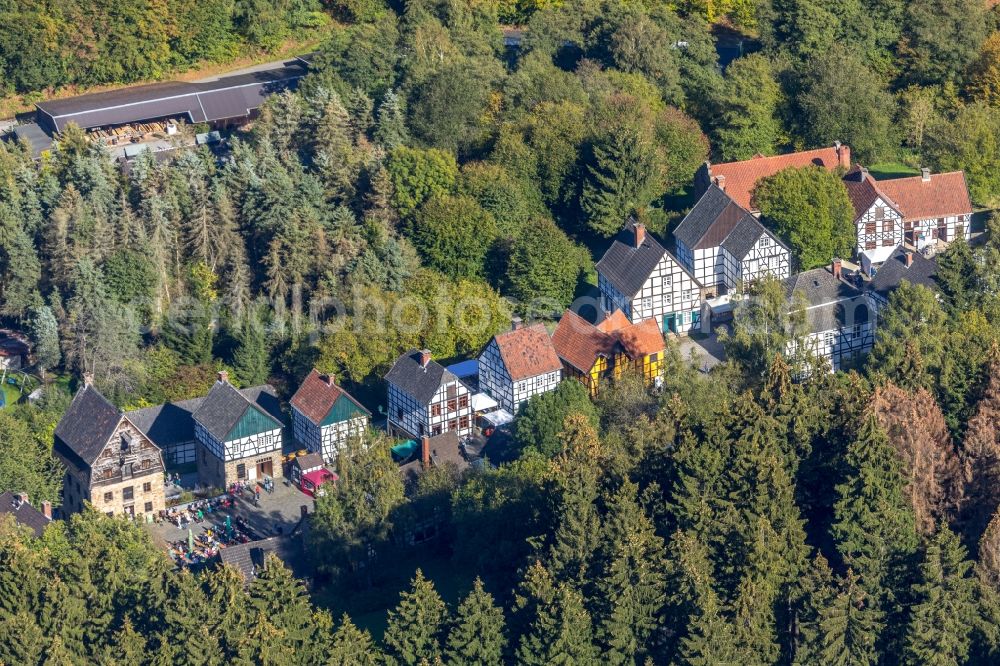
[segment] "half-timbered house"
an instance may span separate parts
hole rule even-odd
[[[604,310],[611,312],[620,309],[631,322],[636,323],[652,317],[664,331],[685,334],[697,327],[700,315],[702,286],[691,272],[646,230],[643,224],[629,221],[596,266]]]
[[[970,240],[972,207],[963,172],[931,174],[929,169],[923,168],[920,176],[882,180],[876,180],[862,167],[858,167],[844,176],[844,182],[854,207],[858,257],[866,273],[871,274],[873,269],[883,262],[904,242],[919,250],[939,242],[950,242],[960,237]]]
[[[712,184],[674,231],[678,259],[704,288],[706,297],[712,297],[727,293],[740,284],[749,284],[767,274],[782,280],[790,275],[790,249],[745,209],[738,205],[720,185]]]
[[[571,310],[567,310],[563,315],[552,337],[553,346],[563,363],[565,376],[574,378],[585,384],[592,395],[596,395],[601,382],[620,377],[629,369],[640,374],[653,384],[661,379],[665,341],[656,320],[650,319],[634,324],[630,322],[621,311],[617,310],[595,326]]]
[[[799,168],[809,166],[818,166],[832,172],[841,169],[845,171],[851,168],[851,152],[848,146],[835,142],[833,146],[824,148],[772,156],[757,155],[747,160],[718,164],[705,163],[696,173],[694,182],[696,194],[700,196],[714,184],[724,188],[739,206],[755,214],[759,212],[753,200],[753,193],[760,180],[773,175],[787,168]]]
[[[871,266],[882,263],[904,239],[903,217],[899,205],[880,190],[877,181],[862,167],[857,167],[843,177],[843,181],[854,209],[854,223],[857,241],[856,253],[864,270],[870,273]]]
[[[237,481],[282,477],[283,421],[276,393],[272,387],[265,385],[239,390],[229,383],[227,373],[220,371],[218,379],[192,416],[195,438],[198,444],[198,469],[200,482],[205,485],[224,488]]]
[[[835,259],[831,266],[823,267],[799,273],[784,280],[784,285],[790,305],[797,301],[805,306],[805,321],[808,332],[801,338],[789,341],[787,351],[789,358],[798,358],[804,350],[814,357],[825,358],[833,371],[841,369],[845,363],[865,355],[873,347],[876,325],[876,318],[863,291],[842,278],[840,261]]]
[[[310,451],[321,455],[326,464],[332,463],[351,437],[359,437],[369,428],[370,412],[334,381],[332,375],[320,373],[313,368],[290,400],[294,440]]]
[[[55,429],[53,451],[65,467],[62,510],[65,514],[82,511],[88,501],[96,510],[112,515],[142,516],[156,514],[165,508],[163,473],[164,467],[160,449],[124,414],[101,395],[86,379],[84,387],[77,392],[69,408]]]
[[[385,377],[387,384],[387,419],[389,428],[415,439],[426,435],[433,436],[453,431],[461,438],[472,434],[474,426],[470,401],[470,391],[458,378],[432,359],[429,350],[411,350],[399,357]]]
[[[964,173],[960,171],[936,174],[932,174],[929,169],[923,168],[918,176],[877,181],[878,188],[899,205],[902,215],[905,241],[919,250],[938,241],[950,242],[960,237],[970,240],[972,208]]]
[[[555,389],[561,380],[562,364],[556,352],[549,335],[542,324],[523,326],[515,319],[512,330],[495,335],[478,358],[479,388],[498,402],[499,406],[511,414],[516,414],[521,405],[533,396]]]

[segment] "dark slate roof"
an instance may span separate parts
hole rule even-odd
[[[52,145],[52,140],[37,123],[29,123],[16,126],[13,130],[14,137],[18,140],[24,140],[30,145],[32,152],[32,156],[36,159],[40,157],[42,152],[50,149]]]
[[[125,413],[130,421],[161,448],[194,440],[194,432],[192,416],[205,399],[200,397],[192,399],[145,408]]]
[[[713,183],[674,231],[675,238],[692,250],[720,246],[737,257],[745,257],[763,233],[767,233],[780,245],[787,247],[782,241],[772,234],[749,212],[740,206],[723,190]]]
[[[864,303],[863,294],[859,289],[845,281],[834,277],[829,267],[823,267],[796,274],[783,281],[787,296],[791,300],[794,292],[799,292],[803,294],[808,304],[807,319],[813,332],[830,330],[838,327],[838,304],[842,307],[851,307]]]
[[[319,453],[311,452],[293,459],[292,464],[296,467],[301,470],[311,469],[317,467],[324,467],[324,461],[322,457]]]
[[[293,87],[308,72],[303,61],[295,59],[278,68],[229,76],[203,82],[164,82],[41,102],[35,105],[41,114],[48,118],[56,131],[62,131],[69,122],[74,122],[84,128],[123,124],[170,116],[187,116],[191,122],[205,122],[242,116],[259,106],[269,94]]]
[[[746,256],[765,232],[764,227],[755,219],[750,216],[743,216],[721,244],[727,251],[735,257],[741,258]]]
[[[91,385],[85,385],[75,396],[70,406],[58,424],[54,433],[56,446],[63,452],[73,454],[83,463],[88,466],[95,461],[110,439],[123,414]]]
[[[888,299],[889,295],[904,280],[916,285],[922,285],[935,290],[937,289],[936,273],[937,269],[937,259],[928,259],[918,252],[914,252],[911,266],[907,268],[905,264],[906,249],[898,247],[878,269],[868,285],[869,289]]]
[[[37,536],[41,536],[45,528],[50,522],[48,518],[26,501],[22,501],[16,494],[8,491],[0,494],[0,515],[9,514],[13,516],[16,522],[33,530]]]
[[[283,421],[274,414],[280,415],[280,405],[273,390],[265,385],[240,391],[226,381],[216,381],[209,393],[193,414],[194,420],[201,424],[217,440],[224,441],[228,434],[254,403],[275,421],[277,427],[284,425]],[[266,403],[270,408],[264,407]]]
[[[296,577],[301,578],[305,572],[305,561],[301,539],[297,536],[277,536],[222,548],[219,553],[221,563],[233,566],[242,576],[247,586],[256,578],[257,572],[263,570],[266,554],[274,554],[289,568]]]
[[[639,291],[663,256],[666,250],[648,231],[640,247],[635,247],[635,226],[633,221],[629,221],[596,265],[597,270],[621,293],[627,298],[632,299]]]
[[[442,385],[457,380],[456,376],[432,359],[428,363],[426,367],[422,367],[419,362],[420,350],[410,350],[399,357],[391,369],[385,376],[385,380],[411,396],[422,404],[428,404]]]
[[[732,208],[740,209],[731,198],[722,190],[718,186],[713,184],[706,191],[674,231],[675,238],[691,249],[695,248],[713,225],[727,212],[737,212]]]

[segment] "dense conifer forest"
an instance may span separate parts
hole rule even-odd
[[[663,238],[694,202],[690,184],[699,165],[843,143],[874,172],[964,170],[973,201],[984,213],[1000,203],[1000,13],[979,0],[744,0],[720,2],[470,0],[160,3],[33,3],[1,1],[0,92],[156,78],[198,60],[223,60],[248,44],[264,49],[317,21],[340,20],[297,91],[273,96],[249,130],[235,133],[221,156],[202,146],[160,160],[147,153],[124,170],[78,128],[69,128],[39,162],[26,146],[0,141],[0,322],[28,333],[47,389],[41,402],[0,409],[0,488],[59,504],[63,471],[51,452],[53,430],[84,372],[120,407],[131,409],[205,394],[221,368],[242,386],[272,381],[286,399],[312,366],[331,373],[373,408],[384,401],[383,373],[405,349],[428,348],[441,360],[474,356],[513,316],[549,319],[594,287],[594,261],[631,214]],[[311,589],[275,560],[247,589],[233,569],[178,573],[142,526],[90,512],[52,523],[40,538],[0,519],[0,664],[823,664],[995,664],[1000,655],[1000,224],[994,217],[976,246],[958,240],[938,258],[940,293],[904,282],[883,311],[874,350],[848,372],[806,371],[783,353],[798,332],[776,283],[764,281],[724,342],[728,361],[704,373],[669,342],[663,386],[655,390],[627,374],[593,399],[573,380],[522,409],[502,460],[461,474],[446,465],[427,472],[408,494],[384,437],[372,434],[336,462],[340,481],[319,501],[306,529]],[[763,182],[760,208],[791,245],[798,268],[816,267],[850,248],[848,202],[840,178],[811,168]],[[440,528],[430,545],[408,546],[407,528],[431,516]],[[523,25],[519,46],[505,46],[500,24]],[[740,58],[718,46],[741,34]]]

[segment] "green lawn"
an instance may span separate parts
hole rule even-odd
[[[918,175],[921,173],[918,169],[900,162],[884,162],[875,164],[868,166],[869,173],[876,179],[890,179]]]

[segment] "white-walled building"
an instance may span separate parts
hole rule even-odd
[[[691,272],[646,230],[644,225],[630,221],[597,264],[598,282],[605,311],[621,310],[632,323],[638,323],[647,319],[655,319],[661,330],[687,334],[699,324],[702,286]]]
[[[351,437],[359,437],[369,428],[370,412],[335,382],[331,375],[320,373],[313,368],[290,400],[293,432],[296,441],[310,451],[321,455],[326,464],[332,463]]]
[[[501,408],[512,414],[516,414],[521,405],[533,396],[556,389],[562,377],[562,365],[548,333],[542,324],[524,326],[516,319],[512,329],[494,336],[479,357],[478,372],[480,390],[496,400]]]
[[[875,180],[864,168],[859,167],[845,175],[844,182],[854,207],[857,238],[857,254],[864,270],[870,274],[872,268],[887,260],[897,247],[904,242],[920,250],[939,241],[950,242],[960,237],[970,240],[972,207],[963,172],[931,174],[929,169],[923,169],[920,176],[882,180]]]
[[[439,435],[446,432],[454,432],[461,438],[472,434],[474,427],[470,402],[470,390],[458,378],[432,359],[429,350],[411,350],[400,356],[385,377],[387,384],[387,417],[389,427],[413,438]]]
[[[198,445],[198,468],[200,481],[206,485],[224,488],[237,481],[282,477],[283,422],[279,403],[274,389],[268,385],[239,390],[229,383],[227,373],[220,372],[219,377],[208,394],[193,413],[194,435]]]
[[[789,342],[787,352],[789,357],[795,357],[803,345],[815,356],[827,358],[832,370],[839,370],[846,361],[855,359],[866,354],[873,346],[876,327],[876,317],[865,294],[859,289],[842,278],[840,260],[835,260],[831,266],[819,268],[797,274],[786,279],[784,284],[790,304],[794,302],[796,294],[800,294],[804,299],[808,332],[804,339]]]
[[[727,293],[741,283],[748,284],[766,275],[784,279],[790,275],[790,250],[778,237],[768,230],[749,212],[734,201],[720,184],[712,184],[674,231],[678,259],[705,289],[706,297]]]

